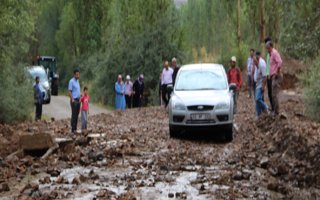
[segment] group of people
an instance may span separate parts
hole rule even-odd
[[[119,74],[117,80],[115,84],[115,92],[116,96],[115,103],[116,110],[124,110],[127,108],[138,108],[142,106],[142,102],[144,89],[144,75],[140,74],[138,78],[137,78],[133,84],[131,81],[130,75],[126,75],[126,81],[124,82],[121,74]]]
[[[258,117],[264,112],[270,112],[274,115],[279,115],[279,102],[278,97],[282,80],[284,79],[281,72],[282,62],[280,54],[273,46],[273,41],[269,37],[265,39],[265,46],[267,51],[266,60],[262,57],[260,52],[253,49],[250,50],[250,55],[247,61],[247,69],[248,97],[251,98],[254,94],[256,113]],[[144,89],[144,75],[140,74],[133,84],[131,80],[128,74],[124,83],[121,73],[119,74],[115,86],[115,104],[116,110],[124,110],[127,108],[137,108],[142,106],[142,101]],[[80,71],[75,69],[73,78],[69,81],[68,88],[72,113],[71,120],[71,129],[73,133],[76,132],[77,128],[78,116],[81,109],[81,129],[86,131],[89,108],[89,102],[90,98],[88,94],[88,87],[83,87],[83,93],[81,93],[79,80],[80,76]],[[180,68],[177,64],[176,58],[173,58],[169,67],[169,61],[164,61],[163,68],[160,78],[160,89],[161,97],[165,107],[167,107],[176,79],[177,74]],[[230,63],[231,66],[227,73],[228,83],[235,88],[234,97],[235,112],[236,111],[237,101],[237,97],[242,86],[243,82],[240,68],[236,66],[237,61],[235,56],[231,56]],[[43,96],[39,84],[39,77],[36,77],[34,86],[35,96],[34,96],[36,108],[36,120],[41,119]],[[267,87],[270,106],[269,108],[264,99],[264,92]]]
[[[88,87],[85,86],[83,89],[83,93],[81,94],[80,84],[79,80],[80,76],[80,72],[77,68],[74,72],[74,75],[72,79],[70,79],[68,86],[72,116],[71,114],[71,129],[72,133],[76,133],[77,129],[78,117],[81,109],[81,127],[82,131],[86,131],[87,127],[88,114],[89,110],[89,102],[90,98],[88,92]],[[140,74],[137,80],[133,84],[130,80],[130,76],[128,75],[126,76],[126,80],[127,81],[123,82],[122,75],[118,75],[118,79],[115,85],[116,100],[115,104],[117,110],[124,110],[126,107],[131,108],[141,107],[144,88],[144,75]]]
[[[270,113],[275,116],[279,114],[279,102],[278,98],[283,77],[281,71],[282,64],[282,60],[280,55],[278,51],[274,48],[272,40],[269,37],[265,39],[265,46],[267,51],[266,60],[262,57],[260,52],[253,49],[250,50],[250,55],[247,61],[247,66],[248,98],[251,98],[254,94],[256,113],[258,118],[263,112]],[[242,85],[242,77],[240,68],[236,66],[236,57],[232,56],[231,59],[231,68],[228,70],[227,75],[229,84],[236,84],[236,91],[234,94],[235,106],[236,108],[237,96]],[[267,88],[268,92],[268,96],[270,104],[270,108],[267,104],[264,99],[264,92]]]

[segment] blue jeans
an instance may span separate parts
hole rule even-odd
[[[81,113],[81,129],[83,130],[87,129],[87,125],[88,115],[88,111],[82,110]]]
[[[260,116],[260,114],[268,109],[268,108],[263,99],[264,93],[263,95],[263,91],[261,87],[257,88],[256,88],[255,92],[256,108],[257,115]]]

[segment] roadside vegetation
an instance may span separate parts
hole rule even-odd
[[[319,96],[320,90],[316,83],[320,79],[319,66],[319,58],[320,35],[320,7],[317,0],[304,1],[292,0],[281,1],[277,0],[230,0],[226,1],[188,0],[188,3],[176,6],[173,0],[157,0],[151,1],[137,0],[133,1],[103,0],[88,1],[84,0],[49,0],[45,1],[31,0],[22,1],[12,0],[3,2],[0,9],[0,61],[1,65],[0,78],[0,87],[2,92],[0,102],[1,112],[0,121],[6,122],[26,119],[32,109],[32,91],[28,90],[30,84],[24,80],[22,73],[23,66],[30,65],[37,55],[49,55],[57,57],[60,77],[60,88],[63,90],[71,76],[74,68],[79,68],[81,72],[81,81],[90,87],[90,92],[94,101],[109,105],[114,103],[114,94],[113,87],[117,74],[130,74],[134,80],[140,73],[145,73],[146,96],[144,100],[145,104],[154,105],[158,103],[158,87],[162,61],[177,57],[180,64],[195,62],[216,62],[228,67],[230,57],[234,54],[243,70],[249,49],[254,48],[264,52],[263,40],[266,36],[270,36],[282,54],[290,59],[296,59],[305,63],[313,63],[307,74],[304,79],[305,90],[308,114],[315,117],[319,111]],[[306,68],[312,64],[305,64]]]

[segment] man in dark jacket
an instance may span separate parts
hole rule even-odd
[[[35,82],[36,82],[34,86],[34,97],[36,109],[35,118],[36,121],[41,120],[42,112],[43,96],[44,98],[43,92],[42,92],[40,87],[41,87],[39,83],[40,83],[40,80],[38,76],[35,78]]]
[[[133,108],[137,108],[142,106],[142,100],[144,89],[144,76],[145,75],[141,74],[140,75],[136,81],[134,82],[133,87]]]

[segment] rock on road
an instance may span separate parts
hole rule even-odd
[[[45,104],[43,107],[43,115],[51,118],[55,118],[57,120],[70,118],[71,116],[71,112],[70,101],[68,97],[66,96],[51,96],[51,100],[50,104]],[[107,110],[106,109],[96,105],[90,103],[90,109],[89,111],[90,115],[94,115],[103,113],[107,113],[111,112]]]

